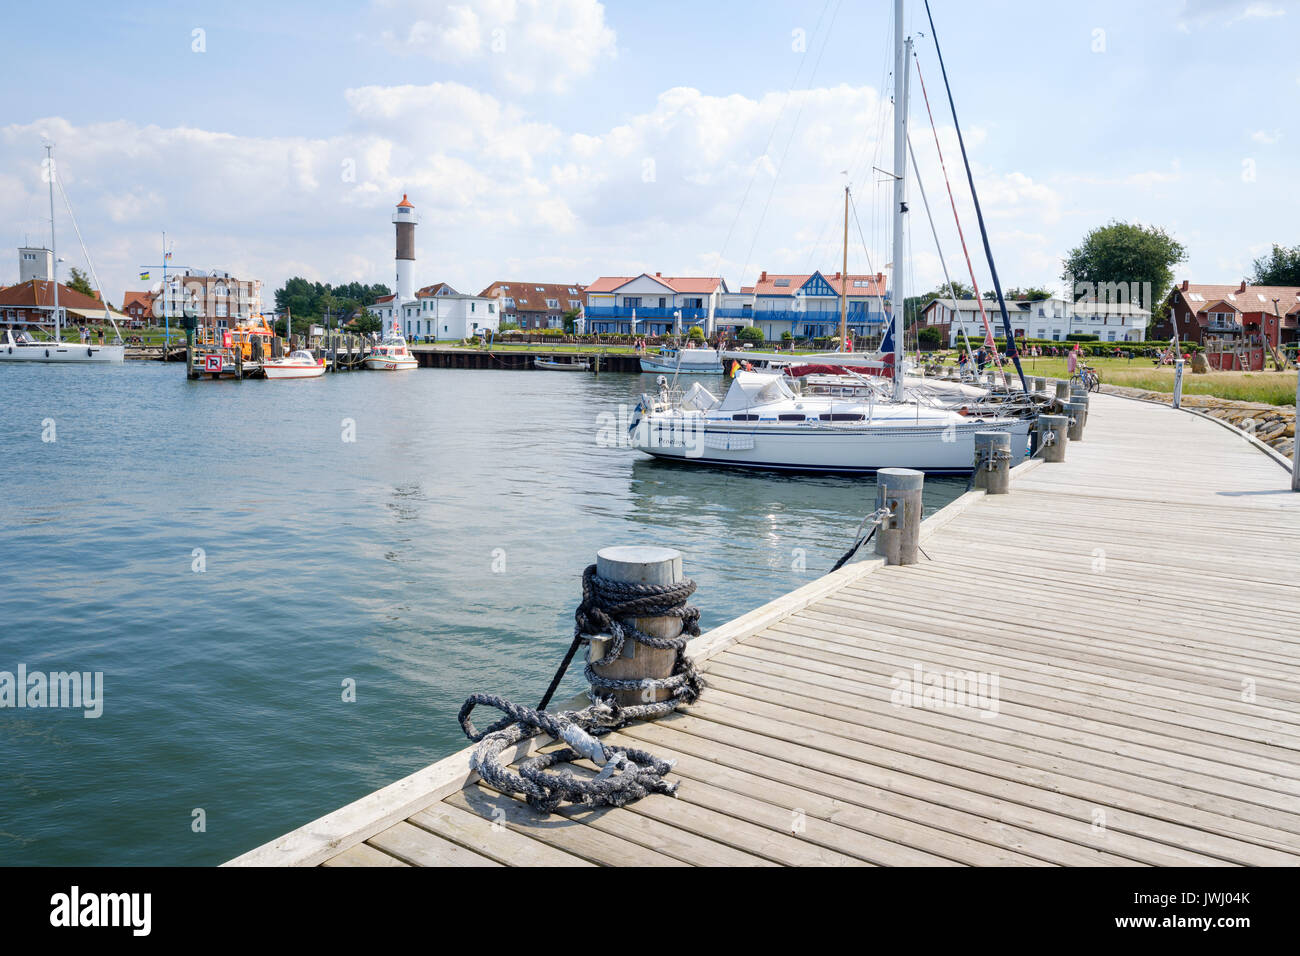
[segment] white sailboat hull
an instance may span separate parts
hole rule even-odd
[[[866,473],[889,467],[902,467],[937,473],[966,473],[972,471],[974,458],[974,434],[979,431],[1006,431],[1012,434],[1013,466],[1026,456],[1030,422],[1026,420],[973,421],[952,426],[926,425],[817,424],[755,427],[746,423],[707,423],[700,434],[683,433],[680,422],[650,417],[633,430],[633,446],[655,457],[698,464],[770,470],[853,473]]]
[[[83,364],[121,364],[124,360],[124,345],[82,345],[68,342],[52,343],[35,345],[6,345],[0,348],[0,361]]]

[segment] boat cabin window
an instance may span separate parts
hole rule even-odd
[[[299,361],[315,362],[316,360],[312,354],[303,350],[294,350],[291,354],[291,359]]]
[[[735,421],[758,421],[760,416],[756,414],[736,413],[738,414],[733,414],[732,419]]]
[[[780,421],[796,421],[801,422],[806,420],[806,416],[802,413],[794,414],[786,414],[785,413],[777,415]]]
[[[819,416],[820,420],[825,421],[863,421],[866,415],[859,413],[824,413]]]

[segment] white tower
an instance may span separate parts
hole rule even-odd
[[[394,291],[397,304],[414,299],[414,282],[415,248],[414,234],[418,218],[413,205],[404,193],[402,201],[398,204],[392,219],[396,229],[396,283]]]

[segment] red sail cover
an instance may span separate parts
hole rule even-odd
[[[819,364],[798,365],[786,367],[784,371],[789,376],[797,378],[815,374],[836,375],[844,375],[853,373],[861,375],[893,378],[893,368],[894,356],[890,353],[882,357],[880,365],[872,366],[859,366],[847,367],[835,365]]]

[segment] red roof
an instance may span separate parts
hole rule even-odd
[[[763,272],[758,279],[754,290],[757,295],[794,295],[813,274],[775,274]],[[848,296],[882,296],[886,294],[885,279],[882,273],[871,275],[849,274]],[[842,294],[840,273],[829,274],[821,273],[837,296]],[[783,280],[786,284],[779,286],[775,285],[778,280]],[[860,282],[864,285],[855,285]]]
[[[409,201],[406,194],[404,194],[402,201],[397,204],[398,207],[406,207],[413,208],[413,204]]]
[[[639,278],[646,277],[662,284],[678,293],[710,294],[718,290],[723,283],[720,277],[671,277],[656,273],[652,275],[648,273],[643,273],[637,276],[601,276],[584,290],[589,293],[606,293],[615,291],[622,286]]]
[[[588,289],[579,283],[555,283],[521,282],[510,280],[500,280],[493,283],[481,292],[480,296],[492,298],[501,297],[511,298],[515,304],[515,311],[539,312],[557,311],[546,304],[547,299],[556,300],[558,310],[568,311],[568,300],[581,297]]]
[[[603,276],[598,278],[592,283],[587,286],[585,290],[588,293],[600,293],[611,292],[637,277],[623,276]]]
[[[147,309],[151,309],[154,295],[151,291],[126,291],[123,296],[122,311],[124,313],[134,304],[138,304]]]
[[[1273,298],[1278,300],[1277,307],[1283,315],[1291,314],[1300,299],[1300,287],[1268,286],[1204,284],[1185,283],[1174,288],[1174,294],[1180,294],[1189,307],[1196,313],[1223,310],[1211,308],[1219,303],[1224,303],[1236,311],[1245,313],[1262,312],[1272,314],[1274,310]]]
[[[376,299],[376,303],[388,302],[394,300],[396,297],[395,293],[390,295],[382,296]]]
[[[0,290],[0,306],[53,308],[53,282],[33,279]],[[103,308],[103,302],[98,298],[85,295],[59,283],[58,292],[60,309],[67,308],[83,308],[94,309]]]

